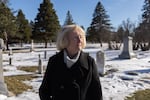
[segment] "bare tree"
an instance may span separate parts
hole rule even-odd
[[[135,28],[135,24],[132,22],[131,22],[129,18],[127,20],[122,22],[122,27],[125,33],[124,36],[133,36],[133,35]]]

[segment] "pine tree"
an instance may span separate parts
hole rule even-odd
[[[117,35],[116,33],[118,40],[117,38],[118,41],[116,42],[121,42],[122,44],[123,40],[123,37],[125,32],[124,31],[124,30],[122,26],[119,26],[117,31]]]
[[[150,39],[149,41],[150,37],[150,0],[145,0],[145,2],[143,3],[145,3],[143,7],[142,21],[143,19],[142,24],[144,25],[143,29],[144,27],[144,33],[146,37],[145,38],[146,42],[149,42],[149,47],[150,45]]]
[[[23,10],[19,10],[17,15],[16,18],[16,22],[18,29],[16,36],[21,42],[22,44],[23,40],[25,42],[29,42],[31,37],[31,28],[28,21],[25,17],[25,16],[22,11]]]
[[[148,42],[148,46],[146,47],[147,46],[143,47],[148,49],[149,47],[150,49],[150,0],[145,0],[144,3],[142,11],[143,11],[142,16],[142,20],[138,27],[137,27],[135,31],[135,35],[134,39],[137,43],[138,42],[139,45],[143,44],[147,44]]]
[[[95,10],[94,11],[92,22],[91,23],[89,28],[88,26],[87,33],[87,37],[90,41],[97,42],[101,43],[101,47],[102,45],[103,40],[104,42],[108,42],[109,40],[111,26],[109,18],[108,20],[109,17],[106,13],[106,12],[103,6],[100,1],[99,1],[96,6]]]
[[[146,48],[150,49],[150,0],[145,0],[145,4],[143,8],[144,11],[142,16],[144,25],[146,29],[145,28],[145,33],[148,33],[146,34],[148,38],[146,39],[148,42],[148,47]]]
[[[149,25],[150,23],[150,0],[145,0],[145,2],[143,3],[145,3],[143,7],[143,12],[142,16],[143,22]]]
[[[60,27],[59,23],[58,18],[54,9],[53,8],[53,4],[49,1],[51,0],[42,0],[44,1],[40,4],[40,8],[37,10],[39,11],[35,19],[33,30],[33,39],[35,39],[39,41],[39,40],[43,40],[45,43],[45,47],[47,47],[47,44],[50,39],[50,41],[54,41],[54,40],[56,36],[56,32],[57,33]]]
[[[74,24],[72,16],[69,10],[66,15],[66,19],[64,25],[69,25]]]
[[[1,2],[0,3],[0,36],[3,38],[6,45],[6,49],[10,49],[8,47],[8,43],[11,43],[12,42],[14,37],[15,37],[17,29],[16,24],[15,17],[11,11],[9,7],[8,9],[8,7],[5,3]]]
[[[0,0],[0,3],[8,4],[9,2],[9,0]]]

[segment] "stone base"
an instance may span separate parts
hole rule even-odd
[[[0,82],[0,94],[2,94],[8,96],[8,92],[6,84],[4,82]]]
[[[127,59],[136,58],[137,57],[133,52],[129,53],[131,52],[122,52],[119,56],[120,59]]]

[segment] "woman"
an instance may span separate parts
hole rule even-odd
[[[41,85],[39,89],[39,95],[41,100],[102,100],[102,93],[101,86],[96,66],[94,59],[90,57],[87,53],[83,52],[82,50],[86,45],[85,33],[81,27],[77,25],[67,25],[62,28],[59,33],[57,39],[57,49],[61,51],[57,53],[57,54],[51,57],[50,58],[47,67],[45,75]]]

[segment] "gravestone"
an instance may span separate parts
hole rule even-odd
[[[35,41],[31,40],[31,46],[30,51],[32,52],[34,49],[34,42]]]
[[[3,69],[3,67],[2,64],[3,66],[2,61],[3,63],[2,54],[2,50],[3,46],[4,42],[3,44],[3,39],[0,39],[0,94],[7,95],[8,95],[8,92],[6,84],[4,82]]]
[[[136,56],[133,51],[133,47],[132,44],[133,46],[132,41],[132,37],[125,37],[123,41],[123,50],[121,54],[120,53],[119,58],[124,59],[129,59],[137,57]]]
[[[38,69],[39,73],[39,74],[43,74],[43,69],[42,60],[40,54],[39,55],[39,60],[38,64],[39,70]]]
[[[0,49],[4,49],[5,45],[4,47],[4,40],[0,38]]]
[[[105,68],[104,70],[105,64],[105,56],[103,51],[98,51],[96,54],[96,62],[98,69],[98,71],[100,75],[104,75],[105,73]]]
[[[47,57],[47,51],[45,49],[44,54],[44,59],[48,58]]]
[[[12,64],[13,53],[11,47],[9,50],[9,55],[8,53],[9,57],[9,65],[13,65]]]

